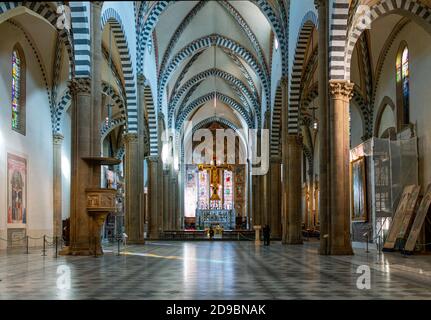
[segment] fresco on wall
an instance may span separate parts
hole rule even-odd
[[[8,224],[26,224],[27,220],[27,205],[26,201],[27,193],[27,159],[8,153],[7,158],[7,164],[8,172],[7,170],[8,184]]]
[[[234,171],[234,179],[235,193],[234,204],[236,213],[241,216],[245,216],[245,202],[246,198],[245,189],[245,166],[243,165],[236,165]]]

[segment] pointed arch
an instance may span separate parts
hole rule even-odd
[[[211,92],[196,99],[184,108],[181,110],[179,110],[177,116],[175,120],[175,129],[180,130],[184,122],[190,113],[207,102],[214,99],[214,92]],[[215,94],[215,98],[225,103],[240,114],[244,120],[247,124],[249,128],[254,128],[254,122],[250,116],[245,108],[235,100],[228,96],[218,92]]]
[[[251,52],[235,41],[218,34],[207,35],[193,41],[184,47],[172,58],[170,62],[160,74],[159,79],[158,109],[160,112],[162,105],[162,101],[167,82],[174,71],[186,58],[193,56],[194,53],[198,51],[204,50],[214,45],[227,49],[240,56],[243,60],[247,62],[260,78],[267,96],[270,97],[269,91],[270,89],[270,85],[264,72],[261,65]]]
[[[255,98],[251,92],[243,82],[231,74],[222,70],[216,68],[212,68],[201,72],[197,74],[187,81],[184,85],[180,87],[177,93],[173,96],[171,98],[168,105],[168,126],[171,127],[174,115],[177,110],[177,106],[182,96],[186,93],[192,90],[191,88],[195,85],[200,83],[209,77],[214,76],[221,78],[228,82],[240,90],[240,92],[246,96],[252,104],[254,108],[254,112],[259,120],[260,118],[260,110],[259,105]]]
[[[125,86],[126,103],[127,113],[127,131],[130,132],[136,133],[138,129],[137,108],[136,84],[132,61],[130,54],[128,43],[123,23],[119,14],[113,8],[108,8],[102,12],[101,19],[101,25],[102,31],[106,24],[110,25],[119,53]]]
[[[289,99],[288,122],[287,126],[288,130],[288,134],[298,134],[299,124],[298,122],[299,118],[300,97],[301,81],[308,44],[316,25],[315,24],[317,20],[313,12],[310,12],[305,15],[301,24],[300,30],[298,35],[291,75],[291,80],[289,94]]]
[[[343,70],[339,70],[337,77],[339,79],[350,80],[350,69],[351,61],[355,45],[363,32],[367,27],[370,24],[380,17],[393,13],[403,13],[409,16],[431,34],[431,8],[423,6],[420,2],[411,0],[383,0],[371,7],[369,15],[369,20],[365,25],[360,18],[356,22],[351,28],[347,34],[347,25],[345,30],[347,37],[343,58],[341,62],[344,67]]]

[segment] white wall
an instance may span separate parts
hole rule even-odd
[[[22,32],[4,22],[0,27],[2,38],[0,42],[0,106],[0,159],[0,238],[6,238],[7,232],[7,152],[27,157],[27,234],[34,237],[45,234],[52,234],[53,216],[53,195],[52,191],[53,175],[53,159],[52,136],[49,103],[38,63]],[[11,129],[11,56],[13,47],[18,41],[23,49],[27,66],[26,71],[26,137]],[[0,240],[0,248],[5,248],[6,243]]]
[[[64,139],[62,145],[61,155],[62,181],[62,218],[63,220],[70,217],[70,192],[71,170],[71,109],[70,107],[69,110],[65,113],[64,118],[62,124],[62,132]]]
[[[431,127],[428,122],[431,118],[431,98],[430,81],[431,59],[431,36],[414,22],[410,22],[397,36],[386,58],[380,79],[376,96],[374,113],[376,117],[381,102],[386,95],[396,102],[395,66],[396,56],[400,44],[402,40],[406,41],[408,45],[410,57],[410,122],[416,124],[417,128],[419,151],[419,181],[423,189],[431,182]]]

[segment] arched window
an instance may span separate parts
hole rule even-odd
[[[396,64],[396,74],[397,96],[397,119],[398,129],[401,130],[404,126],[409,124],[409,98],[410,94],[409,73],[409,51],[406,43],[404,41],[401,45],[397,55]]]
[[[23,52],[21,48],[17,45],[13,48],[12,57],[12,90],[11,94],[12,110],[12,129],[24,135],[25,135],[25,62]]]

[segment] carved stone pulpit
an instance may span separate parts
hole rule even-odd
[[[102,255],[103,253],[100,236],[102,227],[105,221],[108,214],[116,211],[116,198],[117,190],[113,189],[99,188],[86,188],[87,202],[87,211],[89,215],[93,218],[93,227],[92,234],[94,255]]]

